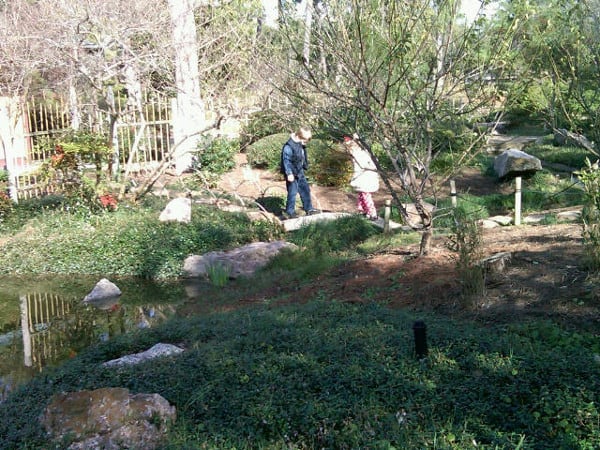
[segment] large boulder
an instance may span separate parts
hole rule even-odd
[[[230,251],[216,251],[207,253],[203,255],[190,255],[184,262],[183,272],[188,277],[198,277],[207,276],[211,268],[219,267],[226,271],[230,278],[236,278],[240,276],[251,276],[259,269],[263,267],[275,256],[285,249],[297,249],[295,244],[283,241],[274,241],[272,242],[255,242]]]
[[[175,198],[169,202],[159,216],[159,221],[164,222],[172,222],[191,223],[191,213],[192,203],[190,198],[180,197],[182,198]]]
[[[84,297],[83,301],[95,304],[99,304],[105,302],[111,303],[121,295],[121,290],[113,283],[106,278],[102,278],[88,294]]]
[[[530,175],[542,169],[541,161],[537,158],[522,151],[515,149],[510,149],[505,151],[494,159],[494,169],[500,179],[504,179]]]
[[[68,449],[72,450],[95,449],[121,449],[125,448],[154,449],[159,447],[169,424],[176,420],[176,410],[160,394],[132,394],[126,388],[102,388],[95,390],[88,390],[55,394],[51,399],[41,418],[41,422],[54,441],[63,445],[66,439],[71,443]]]

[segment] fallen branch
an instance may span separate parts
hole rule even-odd
[[[179,146],[188,139],[199,134],[202,134],[212,129],[219,128],[221,123],[224,118],[223,116],[218,116],[214,122],[203,129],[199,131],[185,136],[178,142],[177,142],[161,162],[153,171],[150,175],[141,185],[135,196],[135,200],[138,201],[151,190],[153,186],[156,182],[164,173],[166,171],[171,160]],[[123,189],[120,196],[120,198],[123,194]]]

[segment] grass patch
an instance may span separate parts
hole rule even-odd
[[[582,148],[570,146],[555,146],[549,143],[549,144],[531,146],[526,149],[527,153],[538,158],[543,161],[556,164],[561,164],[575,169],[579,169],[585,166],[585,158],[592,156],[588,150]]]
[[[191,254],[201,254],[211,251],[229,249],[257,240],[269,240],[280,237],[282,233],[275,225],[265,222],[251,222],[245,215],[225,212],[211,207],[194,205],[190,224],[159,222],[158,217],[163,207],[163,203],[159,205],[138,206],[134,208],[120,207],[118,211],[94,215],[73,215],[58,211],[49,211],[39,215],[23,225],[19,231],[13,229],[12,236],[3,243],[0,255],[0,274],[96,274],[124,276],[134,276],[157,279],[180,276],[184,259]]]
[[[121,386],[136,392],[157,392],[177,407],[178,419],[165,448],[307,449],[312,448],[470,448],[503,449],[524,448],[596,448],[600,443],[599,414],[595,399],[600,387],[594,355],[600,352],[596,337],[571,331],[549,322],[525,323],[500,327],[479,327],[432,314],[419,315],[374,305],[348,305],[328,299],[295,306],[253,308],[171,321],[159,327],[105,342],[17,390],[0,406],[2,449],[49,447],[36,419],[53,392]],[[181,356],[117,370],[99,367],[100,362],[144,349],[158,342],[184,343],[187,351]],[[418,317],[428,324],[429,358],[421,363],[415,359],[411,326]]]

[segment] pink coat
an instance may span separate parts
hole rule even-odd
[[[379,176],[375,164],[372,159],[370,154],[356,143],[353,143],[350,150],[353,161],[353,175],[350,184],[357,192],[376,192],[379,188]]]

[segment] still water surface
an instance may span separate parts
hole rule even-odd
[[[99,342],[108,340],[115,336],[142,328],[152,327],[177,313],[177,307],[186,301],[185,286],[175,283],[163,284],[137,279],[110,279],[122,290],[122,296],[109,301],[92,304],[83,304],[82,300],[93,288],[100,278],[76,276],[69,277],[54,276],[45,278],[0,277],[0,402],[8,393],[46,368],[57,365],[89,346]]]

